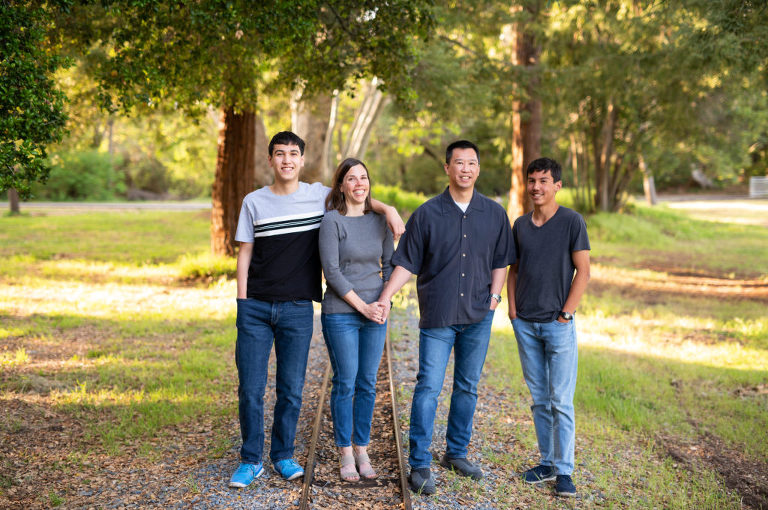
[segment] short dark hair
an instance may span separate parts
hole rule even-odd
[[[371,190],[372,186],[371,182],[370,173],[363,162],[354,158],[347,158],[338,165],[332,180],[331,189],[326,198],[325,205],[326,211],[338,210],[340,214],[346,215],[347,209],[345,198],[341,190],[341,185],[348,171],[355,166],[360,165],[365,169],[369,182],[369,192],[364,204],[364,213],[372,212],[371,195]]]
[[[526,176],[536,172],[546,171],[549,170],[553,179],[553,182],[561,181],[562,175],[562,168],[558,162],[550,158],[542,157],[544,158],[539,158],[531,162],[526,169]]]
[[[283,131],[274,135],[271,140],[268,147],[268,151],[270,158],[273,154],[273,149],[275,144],[292,145],[296,145],[299,147],[301,155],[304,155],[305,143],[299,136],[292,132],[288,131]]]
[[[479,163],[479,150],[477,146],[473,143],[469,141],[465,140],[459,140],[450,144],[446,149],[446,164],[450,164],[451,157],[454,149],[473,149],[475,152]]]

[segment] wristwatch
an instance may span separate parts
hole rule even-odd
[[[497,304],[500,304],[502,301],[502,297],[500,294],[496,294],[492,293],[490,295],[491,298],[495,298],[497,300]]]
[[[559,317],[561,317],[564,319],[569,321],[573,319],[575,315],[564,311],[560,311],[559,313]]]

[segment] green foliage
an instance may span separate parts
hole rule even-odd
[[[47,14],[41,9],[27,6],[27,2],[3,1],[0,5],[0,192],[14,187],[22,198],[29,198],[31,182],[45,181],[49,170],[46,164],[46,146],[61,139],[66,118],[63,112],[64,94],[57,89],[51,75],[65,63],[62,58],[48,52],[43,45],[47,20]]]
[[[121,164],[120,158],[115,158],[105,153],[93,150],[89,151],[59,154],[54,157],[49,179],[45,187],[38,185],[35,193],[42,198],[56,201],[79,200],[110,200],[116,198],[117,194],[125,192],[124,174],[118,171],[117,167]]]
[[[166,194],[171,184],[171,178],[168,171],[162,163],[152,156],[141,153],[133,153],[124,158],[125,163],[120,165],[121,169],[125,176],[125,185],[129,188],[150,192],[156,194]]]
[[[371,196],[387,204],[395,207],[398,211],[411,213],[429,198],[420,193],[404,191],[397,187],[380,185],[373,185],[371,192]]]
[[[272,91],[292,90],[300,86],[310,93],[345,88],[347,78],[374,75],[387,79],[389,89],[404,98],[408,96],[409,74],[406,70],[415,63],[410,54],[414,43],[413,34],[422,32],[430,23],[427,0],[399,0],[383,4],[371,1],[336,0],[331,2],[301,1],[252,2],[244,0],[222,3],[216,0],[173,2],[112,0],[96,5],[88,3],[78,6],[59,20],[63,39],[69,39],[78,49],[91,49],[97,42],[100,62],[93,70],[101,86],[103,104],[110,108],[175,101],[185,110],[200,113],[206,104],[253,110],[266,86]]]

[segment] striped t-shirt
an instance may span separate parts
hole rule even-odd
[[[318,230],[324,214],[324,205],[329,189],[319,183],[308,184],[300,181],[298,191],[288,195],[276,195],[266,186],[250,193],[243,200],[235,240],[242,242],[253,242],[253,251],[248,273],[247,297],[266,301],[311,300],[320,301],[322,296],[321,285],[321,267],[318,248]]]

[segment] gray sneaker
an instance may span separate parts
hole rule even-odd
[[[436,490],[434,479],[432,476],[429,468],[412,469],[408,480],[411,490],[417,493],[428,495],[435,494]]]
[[[478,480],[483,479],[483,473],[481,469],[467,460],[466,458],[450,458],[444,454],[440,461],[441,466],[452,470],[463,476]]]

